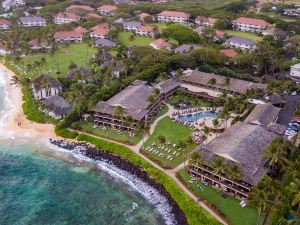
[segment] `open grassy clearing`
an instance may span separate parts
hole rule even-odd
[[[134,34],[130,32],[120,32],[118,37],[118,41],[123,45],[127,46],[127,47],[135,45],[139,46],[143,46],[147,45],[148,46],[153,40],[153,39],[149,37],[145,37],[135,36],[134,37],[131,41],[130,36]]]
[[[238,200],[232,197],[224,198],[221,193],[214,188],[209,186],[205,186],[203,183],[199,182],[199,183],[203,190],[198,189],[196,182],[190,184],[191,176],[187,172],[182,169],[177,173],[183,182],[195,193],[201,198],[205,200],[209,203],[214,205],[220,212],[224,214],[229,221],[234,225],[256,225],[257,219],[257,210],[253,207],[249,206],[243,207],[245,208],[240,207]]]
[[[66,76],[68,71],[68,67],[70,64],[72,62],[79,66],[87,66],[89,60],[97,51],[97,49],[92,47],[85,43],[80,43],[76,44],[64,45],[59,45],[57,50],[52,56],[50,52],[42,53],[34,53],[23,58],[21,62],[22,66],[26,66],[31,63],[32,67],[31,71],[28,75],[33,77],[42,73],[46,74],[55,75],[57,70],[61,71],[60,72],[61,76]],[[42,57],[44,57],[47,63],[42,64],[41,61]],[[35,65],[35,62],[39,62],[39,64]]]
[[[187,153],[191,151],[196,145],[194,144],[190,144],[185,148],[178,148],[178,143],[187,139],[192,133],[192,129],[184,125],[178,124],[172,121],[169,117],[165,117],[158,123],[153,133],[149,138],[143,145],[144,153],[151,158],[165,167],[169,167],[173,168],[183,162],[186,158]],[[159,144],[159,136],[164,136],[166,140],[166,144]],[[156,143],[155,146],[152,146],[152,151],[146,149],[154,143]],[[168,156],[172,156],[173,160],[167,159]],[[164,154],[163,156],[159,156],[160,152]],[[164,149],[160,149],[160,146],[164,146]],[[156,150],[159,152],[155,154]],[[176,144],[176,146],[173,145]]]
[[[237,31],[229,30],[225,30],[225,34],[226,33],[231,36],[237,36],[251,39],[256,42],[258,42],[262,40],[264,38],[262,37],[252,33]]]

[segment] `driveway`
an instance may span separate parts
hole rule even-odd
[[[296,105],[297,99],[299,99],[300,97],[300,95],[296,95],[298,96],[289,96],[286,100],[286,108],[281,110],[278,117],[277,123],[284,125],[288,125],[288,123],[292,120],[294,113]]]

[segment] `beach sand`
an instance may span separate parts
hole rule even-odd
[[[27,120],[22,108],[23,101],[22,100],[22,92],[20,87],[16,86],[12,86],[10,83],[11,78],[15,75],[14,72],[5,67],[3,64],[0,64],[0,69],[5,72],[2,74],[5,76],[6,84],[5,88],[8,94],[8,98],[11,103],[12,107],[10,112],[11,112],[4,124],[3,129],[5,131],[12,131],[15,135],[19,135],[23,136],[26,132],[31,138],[40,138],[44,139],[53,138],[58,138],[54,131],[54,124],[40,124]]]

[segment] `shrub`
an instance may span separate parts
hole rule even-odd
[[[56,126],[55,128],[55,132],[57,135],[62,137],[65,138],[73,139],[77,137],[78,135],[79,134],[75,131],[72,131],[65,128],[59,127],[61,126]]]

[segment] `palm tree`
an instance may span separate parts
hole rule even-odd
[[[221,118],[225,120],[225,129],[227,129],[227,122],[230,115],[230,113],[227,107],[224,107],[222,111],[219,112],[220,119]]]
[[[20,87],[21,85],[21,83],[18,77],[19,76],[13,75],[15,76],[12,76],[10,85],[15,85],[13,86]]]
[[[218,118],[217,118],[212,121],[215,131],[216,135],[216,138],[218,133],[217,129],[220,125]]]
[[[268,165],[272,168],[276,167],[274,166],[278,166],[281,168],[288,164],[288,160],[287,158],[288,154],[287,150],[285,146],[286,145],[286,141],[281,138],[276,138],[268,147],[263,150],[263,154],[262,158],[264,159],[268,159]]]
[[[191,158],[192,162],[193,161],[198,167],[201,162],[202,164],[203,159],[202,161],[202,156],[200,152],[198,150],[197,152],[193,152]]]
[[[213,78],[209,79],[210,80],[206,83],[210,86],[213,87],[215,86],[217,82],[215,78]]]
[[[249,193],[248,198],[248,204],[256,207],[258,211],[257,224],[258,225],[260,224],[260,221],[261,215],[271,209],[273,205],[269,195],[265,189],[261,189],[256,187]]]
[[[242,177],[242,173],[240,168],[238,164],[237,163],[233,163],[229,166],[225,168],[227,168],[226,174],[228,177],[229,178],[233,180],[240,180]]]
[[[121,118],[122,121],[123,119],[123,115],[124,117],[125,112],[124,108],[120,105],[118,105],[115,109],[114,114],[119,117]]]
[[[155,96],[154,95],[150,95],[147,100],[148,104],[151,105],[155,102]]]
[[[293,182],[291,182],[289,186],[289,190],[293,195],[293,199],[291,203],[292,207],[297,206],[297,211],[300,211],[300,179],[296,178]]]
[[[202,130],[204,132],[206,139],[206,145],[207,143],[207,139],[210,132],[210,131],[209,127],[205,125]]]
[[[218,174],[219,175],[219,179],[221,180],[221,176],[220,175],[225,173],[226,171],[226,166],[225,162],[223,158],[219,156],[217,156],[212,162],[211,166],[212,166],[214,173]]]
[[[223,86],[227,87],[228,91],[229,89],[229,87],[231,80],[229,77],[225,77],[223,81]]]

